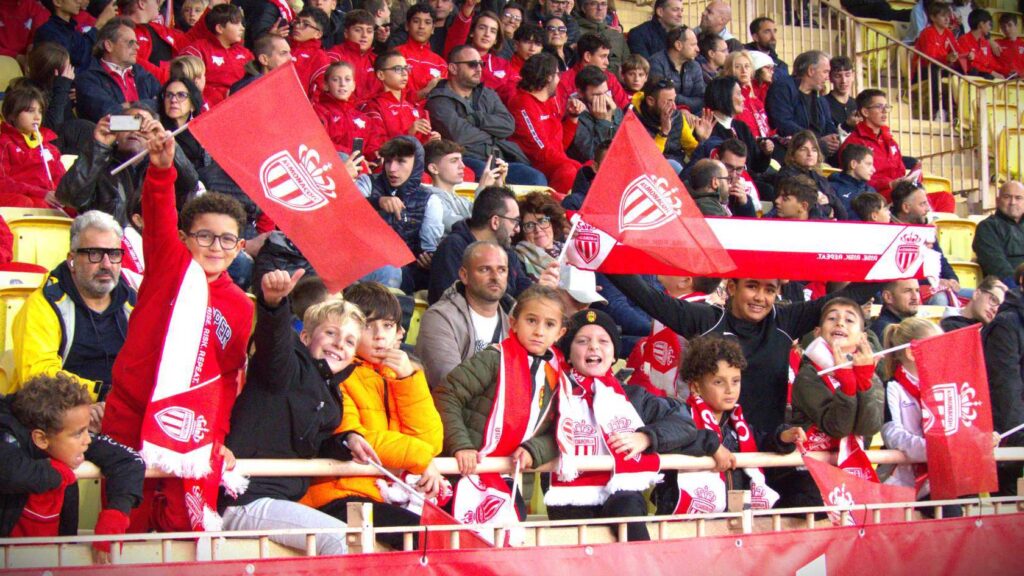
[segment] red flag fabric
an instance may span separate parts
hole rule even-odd
[[[929,226],[767,219],[723,218],[711,217],[704,220],[737,267],[721,276],[737,278],[777,278],[807,281],[885,281],[938,275],[940,266],[939,254],[924,245],[935,240],[935,227]],[[612,236],[589,221],[580,220],[567,247],[567,262],[580,269],[610,273],[637,273],[692,276],[692,271],[668,265],[636,248],[616,241]]]
[[[666,264],[689,271],[695,275],[720,276],[733,269],[735,265],[707,224],[688,192],[633,112],[628,111],[580,209],[580,215],[590,223],[624,244],[638,249]]]
[[[931,499],[951,499],[966,495],[999,490],[993,450],[993,427],[989,389],[980,334],[982,324],[975,324],[958,330],[921,340],[912,341],[911,348],[917,365],[921,389],[922,427],[925,436],[931,494]]]
[[[460,525],[461,523],[432,502],[425,502],[421,513],[420,526],[445,525]],[[432,531],[427,534],[426,538],[422,538],[421,548],[425,547],[427,550],[448,549],[452,548],[451,541],[451,531]],[[468,528],[459,532],[459,549],[480,548],[494,548],[491,544]]]
[[[305,102],[306,95],[291,64],[279,67],[258,80],[253,85],[193,120],[189,126],[190,131],[211,155],[251,198],[301,250],[331,291],[339,291],[352,282],[385,265],[401,266],[415,259],[401,239],[382,219],[358,191],[339,158],[329,137],[310,106],[281,104]]]
[[[824,505],[829,506],[859,505],[880,503],[915,502],[915,489],[907,487],[885,485],[858,477],[826,462],[821,461],[804,454],[803,459],[805,465],[812,476],[821,493]],[[847,524],[864,525],[868,518],[868,512],[863,508],[851,511]],[[881,522],[899,522],[903,520],[903,511],[898,509],[882,510]],[[841,514],[829,512],[833,524],[840,525]]]

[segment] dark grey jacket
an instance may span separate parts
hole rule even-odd
[[[566,152],[568,156],[583,163],[588,162],[594,158],[597,146],[603,141],[612,139],[617,131],[622,121],[623,113],[622,109],[615,109],[611,120],[598,120],[588,110],[578,117],[578,123],[574,138]]]
[[[653,55],[650,59],[650,74],[670,78],[675,82],[677,91],[676,104],[681,104],[687,106],[692,114],[699,115],[704,105],[705,84],[700,64],[695,60],[686,62],[683,66],[681,72],[677,71],[667,52],[664,50]]]
[[[466,155],[485,160],[493,151],[506,161],[528,163],[528,159],[519,147],[508,139],[516,129],[514,119],[495,91],[480,84],[474,89],[467,100],[459,96],[448,86],[448,81],[443,80],[429,93],[426,104],[433,126],[444,138],[457,142],[464,147]]]

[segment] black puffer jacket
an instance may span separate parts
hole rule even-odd
[[[0,537],[8,536],[18,521],[30,493],[40,494],[54,489],[61,485],[61,475],[50,465],[48,456],[33,444],[30,431],[14,417],[9,407],[15,395],[0,397],[0,499]],[[136,452],[103,435],[91,435],[92,441],[85,454],[85,458],[99,467],[105,478],[106,507],[127,514],[141,502],[145,465]],[[78,526],[78,485],[73,483],[66,490],[60,521],[59,535],[76,535]]]
[[[403,184],[396,188],[389,183],[385,172],[373,176],[369,201],[388,225],[399,235],[414,254],[418,255],[422,252],[420,234],[428,202],[433,193],[421,185],[422,176],[425,168],[423,147],[412,136],[398,136],[413,143],[416,149],[413,166],[410,176]],[[397,197],[405,204],[401,217],[397,217],[380,209],[380,200],[386,197]]]
[[[1008,430],[1024,422],[1024,305],[1020,292],[1012,291],[1006,293],[1006,299],[995,318],[983,331],[985,364],[989,379],[994,429],[999,432]],[[1024,431],[1019,431],[1002,442],[1004,446],[1024,446]]]

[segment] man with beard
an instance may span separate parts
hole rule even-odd
[[[773,19],[763,16],[754,19],[749,26],[750,34],[754,41],[744,45],[744,49],[762,52],[771,58],[775,66],[773,76],[773,81],[789,74],[788,65],[781,59],[776,51],[777,43],[776,37],[777,27]]]
[[[506,292],[513,298],[532,284],[512,246],[512,239],[519,230],[521,223],[519,208],[512,190],[499,186],[489,186],[479,193],[474,202],[471,217],[455,224],[451,232],[439,245],[432,259],[428,303],[433,304],[440,300],[444,292],[458,280],[467,247],[474,242],[489,241],[500,245],[507,254],[507,275]],[[558,268],[556,262],[541,274],[539,282],[555,289],[558,284]]]
[[[80,212],[98,210],[111,214],[120,226],[124,227],[128,222],[127,209],[138,195],[149,161],[145,160],[113,176],[109,172],[147,147],[146,133],[159,123],[155,110],[144,102],[135,102],[123,114],[140,116],[142,120],[140,130],[115,132],[110,131],[110,116],[105,116],[96,125],[93,144],[78,158],[58,184],[56,194],[59,202]],[[178,210],[195,194],[198,182],[197,172],[180,147],[175,147],[174,165],[177,171],[178,177],[175,183]]]
[[[896,182],[891,192],[892,203],[890,209],[893,222],[918,225],[929,225],[929,214],[931,210],[926,189],[913,181],[901,180]],[[939,253],[941,266],[937,285],[933,286],[922,280],[922,299],[927,305],[956,306],[948,292],[959,293],[961,289],[957,274],[944,255],[940,245],[936,242],[928,246]],[[880,339],[883,327],[877,330]],[[970,294],[964,294],[965,298]]]
[[[77,217],[71,226],[71,242],[67,260],[56,267],[42,286],[30,295],[16,317],[12,328],[14,362],[15,368],[11,392],[17,391],[23,383],[40,374],[52,376],[62,371],[77,378],[97,404],[92,409],[92,425],[97,426],[103,413],[103,401],[110,387],[113,363],[125,340],[129,317],[136,300],[136,294],[121,274],[121,264],[124,253],[121,242],[123,235],[122,227],[108,214],[98,211],[89,211]]]
[[[507,337],[509,324],[507,315],[515,301],[506,292],[509,273],[508,254],[498,243],[486,240],[473,242],[464,251],[458,274],[459,280],[445,290],[440,299],[424,313],[416,346],[416,353],[423,363],[428,382],[431,388],[443,382],[451,370],[481,350]]]

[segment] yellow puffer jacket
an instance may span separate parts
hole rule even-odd
[[[419,369],[406,379],[398,379],[390,369],[380,367],[376,369],[367,363],[360,363],[341,385],[343,408],[341,424],[337,429],[337,433],[353,431],[365,437],[386,468],[422,473],[434,457],[441,452],[444,434],[440,416],[434,405],[425,376]],[[376,501],[383,501],[374,477],[340,477],[316,479],[300,502],[317,509],[335,500],[351,496],[369,497]]]

